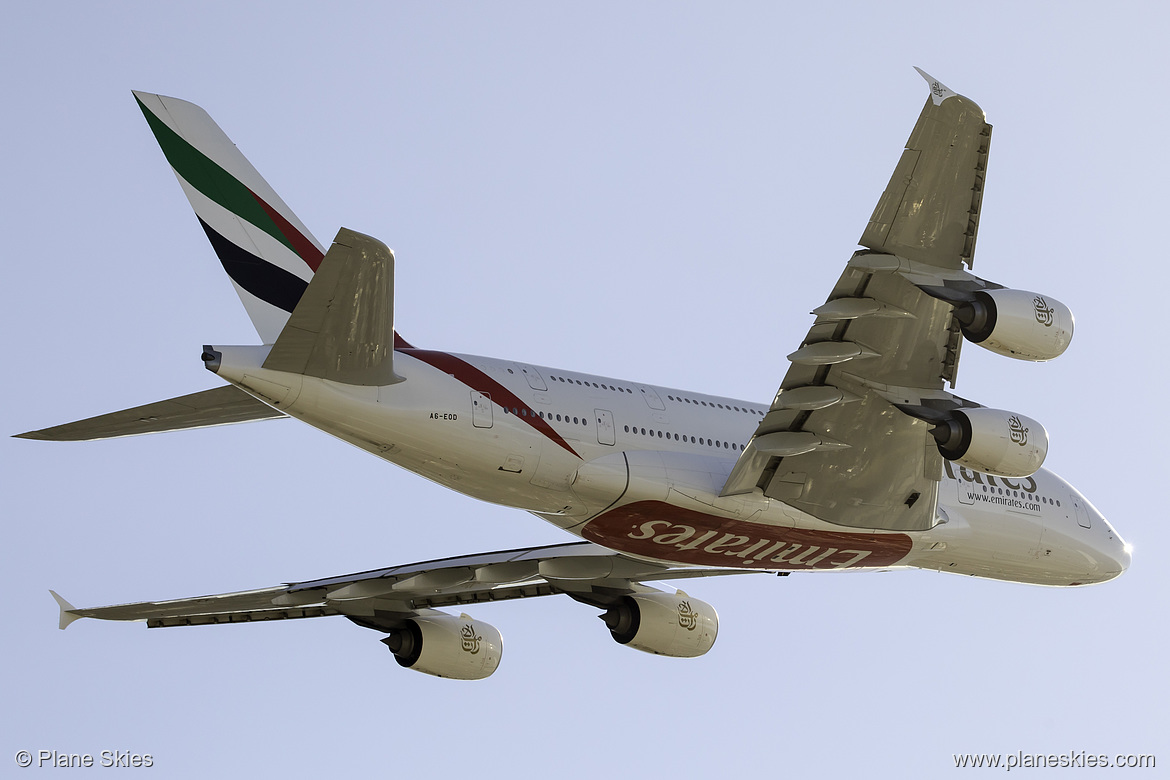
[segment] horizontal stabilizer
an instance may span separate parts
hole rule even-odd
[[[315,377],[346,384],[364,386],[386,386],[402,381],[393,371],[394,334],[393,321],[393,293],[394,255],[381,241],[342,227],[265,361],[263,368]]]
[[[87,441],[177,430],[189,429],[284,417],[283,413],[264,404],[234,386],[226,386],[35,431],[18,434],[18,438],[54,441]]]

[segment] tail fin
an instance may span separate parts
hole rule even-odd
[[[323,258],[324,248],[200,106],[174,98],[136,91],[134,95],[201,224],[265,345],[274,343]]]

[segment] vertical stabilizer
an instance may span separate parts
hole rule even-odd
[[[135,91],[134,95],[199,220],[264,343],[273,344],[324,257],[323,247],[202,108],[175,98]]]

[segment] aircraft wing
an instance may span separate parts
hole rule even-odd
[[[944,383],[954,384],[962,336],[948,293],[993,286],[968,273],[974,248],[991,132],[980,107],[920,71],[932,89],[904,152],[859,242],[866,248],[853,255],[825,303],[812,312],[817,319],[799,347],[788,356],[791,365],[771,406],[734,468],[721,494],[734,495],[758,490],[829,522],[856,527],[897,530],[922,530],[933,526],[942,461],[928,421],[907,413],[904,408],[955,408],[970,404],[944,391]]]
[[[48,428],[15,435],[20,438],[55,441],[85,441],[230,424],[248,421],[286,417],[283,413],[270,407],[235,387],[230,385]]]
[[[948,269],[972,268],[992,128],[980,107],[969,99],[956,94],[921,70],[916,69],[930,85],[930,95],[891,178],[874,211],[859,243],[873,250]]]
[[[748,573],[741,569],[706,569],[649,563],[627,557],[588,542],[582,542],[461,556],[248,591],[162,601],[152,601],[93,608],[76,608],[52,591],[61,609],[60,626],[62,630],[79,618],[146,622],[149,628],[230,623],[343,615],[363,626],[390,631],[407,618],[431,609],[564,593],[593,606],[606,607],[630,593],[651,590],[638,583],[650,581]]]

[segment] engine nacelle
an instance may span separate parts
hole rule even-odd
[[[974,470],[1002,477],[1019,478],[1030,476],[1040,469],[1047,454],[1048,440],[1046,431],[1040,423],[1025,416],[1001,410],[982,408],[964,408],[952,412],[950,419],[934,428],[932,432],[943,457]]]
[[[972,300],[956,305],[955,314],[960,323],[964,336],[970,341],[998,354],[1019,359],[1038,362],[1054,359],[1063,353],[1071,341],[1074,327],[1074,319],[1070,309],[1062,303],[1050,297],[1022,290],[1004,289],[991,289],[975,292]]]
[[[705,654],[714,644],[718,629],[718,615],[711,605],[690,597],[680,589],[675,594],[661,593],[639,594],[628,596],[601,616],[617,642],[648,653],[676,657],[696,657]]]
[[[483,679],[489,676],[498,668],[502,654],[502,638],[500,632],[489,624],[475,620],[464,614],[459,617],[443,614],[413,617],[403,627],[394,631],[382,641],[388,646],[401,666],[439,677],[468,680]]]

